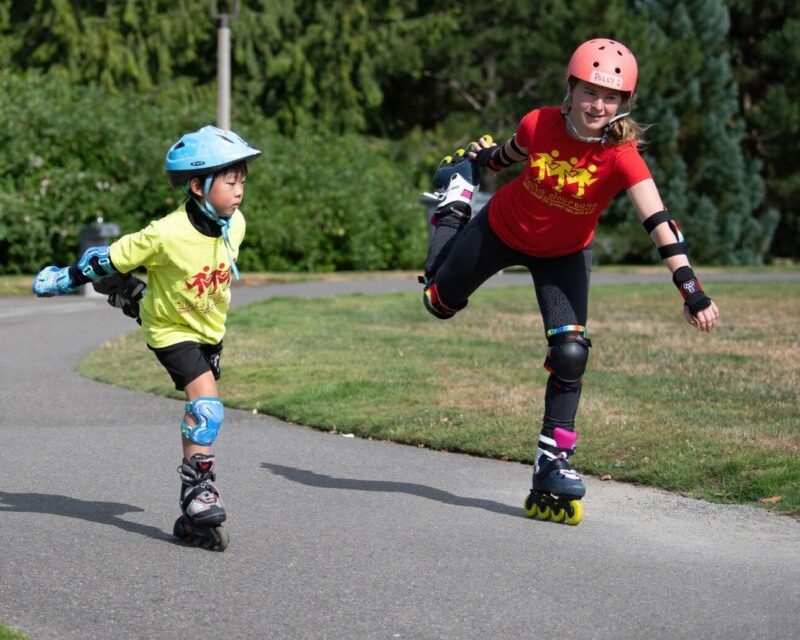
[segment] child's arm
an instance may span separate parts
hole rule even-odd
[[[116,274],[102,280],[92,283],[93,288],[99,293],[108,296],[107,301],[112,307],[120,308],[125,315],[134,319],[141,325],[139,309],[139,303],[148,290],[145,282],[135,276],[127,274]]]
[[[67,267],[48,266],[41,270],[35,278],[32,289],[34,294],[40,297],[49,297],[73,292],[80,286],[91,282],[95,282],[119,272],[111,261],[108,246],[89,247],[75,265]]]

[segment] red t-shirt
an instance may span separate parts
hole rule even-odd
[[[523,172],[510,183],[500,188],[491,200],[489,220],[492,229],[509,246],[526,254],[541,257],[552,257],[570,254],[585,248],[591,244],[599,217],[617,193],[651,177],[648,167],[639,153],[635,141],[614,146],[578,141],[567,134],[559,107],[544,107],[530,112],[521,120],[516,133],[516,142],[529,153]]]

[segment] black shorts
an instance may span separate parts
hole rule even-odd
[[[210,370],[213,374],[216,381],[220,378],[220,356],[222,349],[222,342],[214,345],[187,341],[161,348],[155,348],[148,346],[155,354],[161,364],[165,367],[175,384],[176,390],[184,390],[188,383]]]

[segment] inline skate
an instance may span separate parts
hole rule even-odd
[[[211,455],[194,454],[189,461],[183,460],[178,472],[182,481],[180,500],[182,515],[176,520],[173,530],[174,536],[190,544],[214,550],[223,551],[229,546],[229,537],[226,531],[221,525],[226,519],[226,514],[220,498],[219,491],[215,484],[215,457]]]
[[[540,449],[537,453],[537,461],[534,467],[531,490],[525,501],[524,508],[527,517],[569,524],[574,526],[579,524],[583,517],[583,506],[580,500],[585,494],[585,487],[580,476],[570,464],[568,460],[568,454],[573,452],[577,434],[557,427],[553,434],[560,450],[554,453]]]

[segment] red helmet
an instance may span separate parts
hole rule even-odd
[[[582,43],[574,52],[567,67],[566,75],[567,81],[571,76],[584,81],[619,91],[634,94],[638,73],[638,68],[636,60],[633,54],[625,45],[611,39],[599,38]]]

